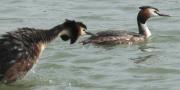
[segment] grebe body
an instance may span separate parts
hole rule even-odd
[[[86,40],[82,41],[83,44],[86,44],[90,43],[94,44],[98,44],[101,45],[99,44],[106,45],[106,44],[109,45],[124,44],[133,44],[143,42],[145,41],[145,36],[142,35],[134,32],[120,31],[102,31],[100,32],[99,32],[92,36]]]
[[[47,45],[49,43],[55,39],[55,38],[60,37],[62,38],[62,40],[66,41],[70,39],[70,43],[72,44],[76,42],[76,41],[80,35],[86,34],[89,33],[84,30],[86,30],[86,26],[83,23],[74,21],[75,20],[66,20],[65,22],[59,25],[54,27],[55,28],[45,30],[41,29],[27,28],[19,28],[18,30],[9,32],[1,36],[0,43],[0,58],[1,56],[0,63],[0,81],[2,81],[4,83],[11,83],[15,81],[20,78],[24,77],[26,74],[33,66],[38,60],[41,54]]]
[[[138,33],[134,32],[122,31],[102,31],[97,33],[93,35],[89,38],[88,39],[81,42],[83,44],[104,44],[102,45],[111,44],[136,44],[146,41],[151,35],[151,33],[148,27],[147,26],[146,22],[150,17],[159,16],[168,16],[170,15],[162,14],[160,13],[158,9],[151,6],[143,6],[138,8],[141,9],[138,14],[137,17],[137,22],[139,31]]]

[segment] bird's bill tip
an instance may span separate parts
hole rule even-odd
[[[87,32],[86,30],[86,34],[89,35],[95,36],[95,34],[90,32]]]
[[[160,16],[168,17],[172,17],[168,14],[160,13],[156,13]]]

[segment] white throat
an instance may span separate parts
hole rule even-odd
[[[143,31],[144,29],[144,34],[146,38],[149,38],[151,35],[151,33],[149,29],[146,24],[147,23],[144,24],[140,23],[140,26]]]
[[[69,35],[69,34],[68,30],[64,30],[66,29],[62,30],[59,34],[59,36],[64,35]]]

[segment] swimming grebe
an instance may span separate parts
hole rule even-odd
[[[158,9],[151,6],[143,6],[138,8],[141,9],[138,14],[137,16],[137,20],[139,31],[139,33],[124,31],[102,31],[97,33],[86,40],[85,40],[80,43],[85,44],[91,43],[94,44],[104,44],[102,45],[111,44],[136,44],[144,41],[151,36],[151,33],[146,24],[146,22],[150,17],[157,16],[168,16],[170,15],[162,14],[160,13]]]
[[[77,22],[73,20],[66,20],[65,22],[52,28],[48,30],[30,28],[24,27],[26,28],[19,28],[18,30],[9,32],[1,36],[0,43],[0,58],[1,56],[0,63],[0,81],[2,81],[4,83],[10,83],[15,81],[20,78],[21,78],[26,75],[26,74],[33,66],[38,60],[40,55],[48,43],[60,36],[62,39],[62,40],[66,41],[70,39],[70,44],[71,44],[75,43],[79,36],[85,34],[92,34],[88,32],[86,32],[86,25],[81,22]]]

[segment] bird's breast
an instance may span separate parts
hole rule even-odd
[[[33,63],[37,63],[39,58],[43,51],[46,47],[46,44],[42,43],[37,43],[39,44],[34,45],[34,56],[33,54],[35,62]]]

